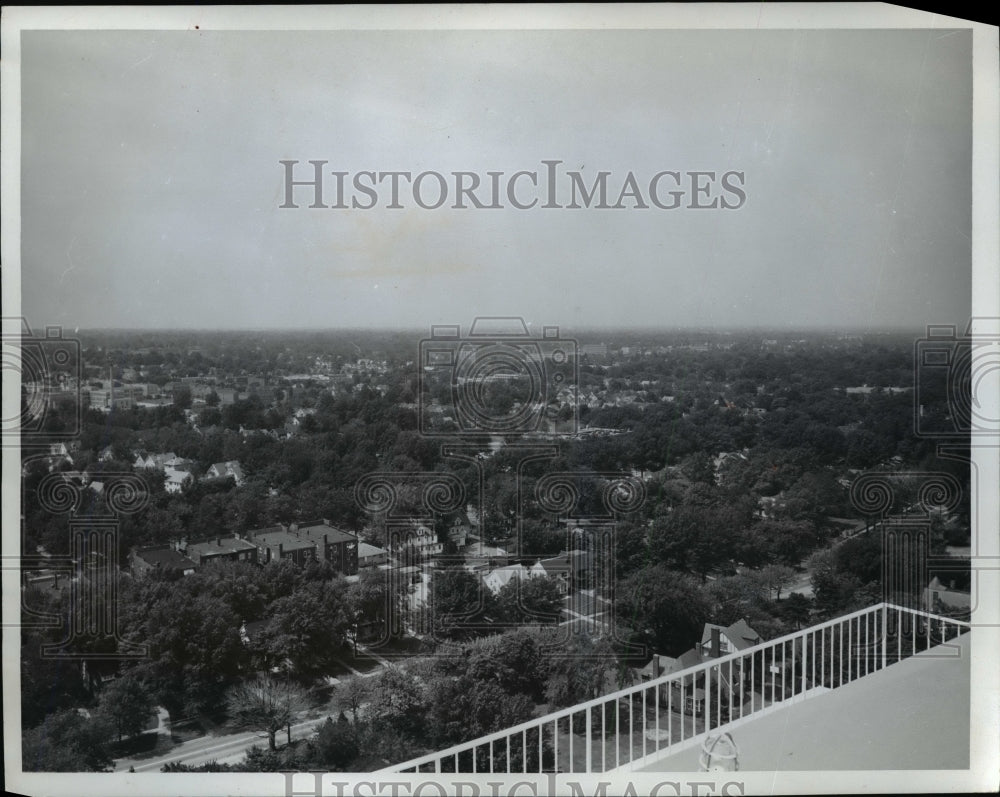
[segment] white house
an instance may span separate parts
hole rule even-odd
[[[165,490],[169,493],[179,493],[194,482],[193,476],[189,471],[168,469],[165,483]]]
[[[494,594],[498,594],[502,588],[512,581],[515,580],[521,581],[531,577],[528,569],[520,564],[497,568],[491,571],[483,576],[483,583]]]
[[[421,558],[442,552],[443,546],[438,540],[436,534],[428,527],[424,525],[416,525],[411,529],[401,532],[394,531],[390,533],[390,548],[397,553],[407,546],[412,546]]]
[[[213,464],[208,470],[205,475],[205,479],[219,479],[232,477],[238,487],[243,485],[245,477],[238,461],[227,461]]]

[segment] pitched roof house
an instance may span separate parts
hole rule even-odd
[[[496,568],[483,576],[483,584],[488,587],[492,593],[497,594],[507,584],[514,580],[521,581],[527,578],[531,577],[529,570],[521,564],[511,565],[511,566]]]
[[[171,493],[179,493],[185,488],[193,484],[194,478],[190,472],[170,469],[172,470],[168,470],[164,484],[166,492]]]
[[[237,486],[242,486],[245,480],[244,474],[238,461],[225,461],[227,462],[214,463],[208,470],[205,475],[205,479],[226,478],[233,478]]]
[[[717,657],[726,655],[733,652],[740,651],[762,642],[760,635],[747,624],[745,619],[741,619],[727,627],[706,623],[704,627],[702,639],[697,647],[703,658]],[[718,643],[714,642],[717,630]]]

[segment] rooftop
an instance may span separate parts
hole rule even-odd
[[[359,542],[358,553],[359,557],[366,557],[375,556],[383,554],[387,554],[387,550],[364,542]]]
[[[177,551],[170,546],[166,545],[138,549],[133,553],[145,562],[155,567],[166,569],[194,569],[197,565],[190,559]]]
[[[190,543],[187,548],[188,552],[196,553],[202,557],[222,554],[243,552],[256,549],[253,544],[245,540],[233,537],[227,538],[217,538],[205,541],[194,543]]]
[[[301,549],[312,549],[316,547],[315,542],[307,538],[299,536],[282,528],[272,529],[254,533],[254,542],[260,545],[274,547],[282,545],[285,552]]]
[[[971,743],[969,737],[971,634],[965,635],[815,697],[733,723],[727,727],[739,749],[740,771],[879,770],[905,770],[968,769]],[[700,744],[668,756],[640,770],[658,772],[699,771]]]
[[[312,539],[317,542],[323,541],[324,534],[328,543],[336,543],[353,541],[357,542],[357,537],[354,535],[334,527],[326,519],[311,521],[299,523],[297,527],[298,532],[303,536]],[[294,533],[294,529],[290,529]]]
[[[492,771],[509,771],[512,765],[528,772],[690,772],[702,769],[702,745],[717,733],[730,733],[738,749],[738,769],[758,772],[844,770],[968,769],[971,749],[969,732],[971,635],[966,621],[883,602],[756,645],[607,693],[599,697],[384,769],[388,772],[475,772],[482,758]],[[719,761],[704,763],[711,770]],[[529,750],[523,760],[518,749]]]

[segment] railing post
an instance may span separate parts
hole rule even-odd
[[[588,706],[586,710],[585,735],[586,737],[586,754],[585,773],[592,773],[592,715],[591,706]]]
[[[712,703],[711,699],[712,689],[712,668],[710,667],[705,669],[704,693],[705,697],[705,701],[703,709],[703,727],[705,732],[711,731],[711,713]]]
[[[802,636],[802,649],[800,665],[801,667],[800,692],[802,695],[807,691],[807,673],[808,651],[808,632]]]
[[[884,669],[887,665],[888,626],[888,612],[886,604],[883,602],[881,609],[881,669]]]

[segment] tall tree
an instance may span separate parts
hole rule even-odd
[[[434,574],[431,584],[434,632],[447,637],[456,638],[472,636],[476,630],[483,628],[486,613],[490,610],[494,602],[492,594],[474,574],[457,568],[453,569],[440,570]]]
[[[262,730],[268,734],[269,750],[276,750],[276,733],[283,728],[289,729],[299,712],[307,707],[307,695],[303,689],[287,679],[283,680],[267,676],[259,676],[253,680],[233,686],[226,697],[229,716],[237,727]]]
[[[98,715],[106,720],[115,730],[119,741],[126,736],[133,736],[143,731],[149,718],[155,708],[154,698],[144,683],[132,673],[127,673],[111,681],[104,686],[99,697]]]
[[[560,619],[563,599],[554,577],[535,577],[522,580],[512,579],[499,590],[497,601],[498,612],[504,621],[512,623],[526,623],[555,622]]]
[[[625,626],[632,629],[657,652],[675,656],[689,648],[697,641],[705,621],[710,617],[710,606],[700,584],[689,575],[670,570],[661,565],[638,572],[626,579],[618,586],[616,612],[619,621]]]
[[[296,589],[293,594],[274,601],[267,609],[270,619],[263,636],[272,663],[279,664],[288,660],[297,674],[307,678],[320,674],[332,661],[332,657],[345,641],[345,632],[349,623],[342,590],[335,589],[330,582],[311,581]]]

